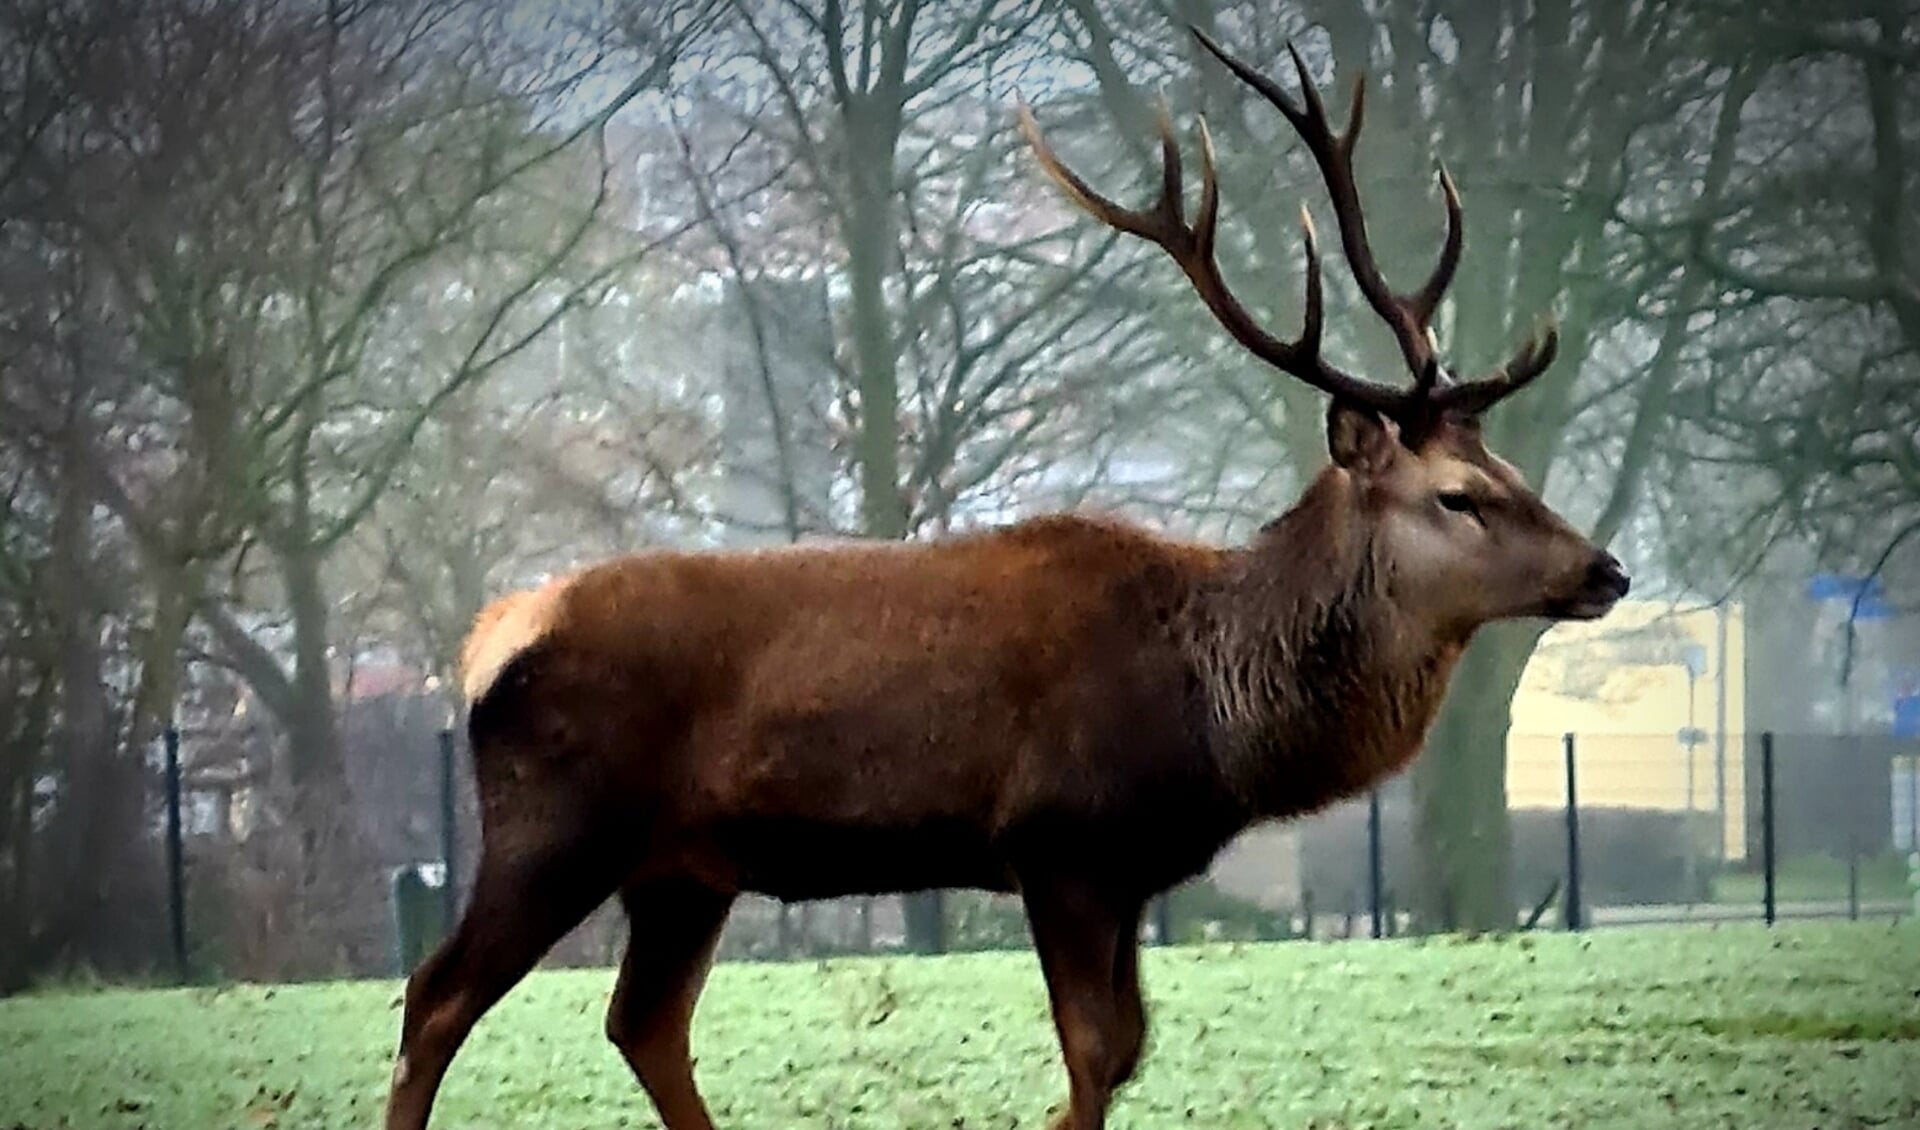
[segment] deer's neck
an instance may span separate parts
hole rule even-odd
[[[1441,641],[1398,609],[1390,597],[1390,565],[1380,557],[1344,478],[1319,479],[1297,507],[1262,531],[1253,544],[1236,554],[1199,605],[1192,638],[1193,660],[1206,692],[1220,767],[1236,795],[1257,817],[1283,817],[1304,813],[1359,792],[1404,766],[1418,751],[1444,694],[1460,646]]]

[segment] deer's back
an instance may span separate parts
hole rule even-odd
[[[1218,561],[1216,551],[1169,541],[1118,523],[1060,516],[934,544],[806,546],[743,554],[655,553],[624,558],[585,571],[548,593],[548,622],[520,677],[526,710],[549,716],[544,731],[593,764],[604,795],[635,806],[635,817],[713,865],[740,869],[714,879],[791,896],[834,893],[806,888],[801,874],[866,875],[855,886],[1005,885],[996,868],[1028,838],[1058,838],[1069,828],[1129,829],[1172,790],[1208,788],[1203,705],[1178,635],[1184,602]]]

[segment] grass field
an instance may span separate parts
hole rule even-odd
[[[1114,1127],[1720,1127],[1765,1128],[1920,1127],[1920,926],[1811,925],[1630,930],[1496,940],[1190,947],[1149,953],[1145,969],[1156,1034],[1140,1078],[1119,1097]],[[695,1028],[700,1077],[723,1130],[1039,1128],[1064,1089],[1034,958],[1018,953],[927,959],[845,959],[823,964],[729,965],[717,969]],[[49,993],[0,1002],[0,1129],[192,1130],[376,1127],[398,1015],[394,982],[172,991]],[[548,972],[530,979],[482,1024],[453,1068],[435,1126],[523,1128],[653,1127],[652,1113],[600,1031],[610,972]]]
[[[1776,877],[1776,899],[1780,902],[1831,902],[1848,897],[1848,866],[1845,860],[1825,855],[1806,855],[1783,859]],[[1863,902],[1911,900],[1912,894],[1905,855],[1890,852],[1860,859],[1857,872],[1858,896]],[[1761,905],[1765,879],[1754,870],[1720,874],[1712,880],[1712,897],[1715,902]]]

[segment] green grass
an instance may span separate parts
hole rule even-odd
[[[1810,1128],[1920,1125],[1920,926],[1797,924],[1769,932],[1757,926],[1671,928],[1500,939],[1187,947],[1147,955],[1156,1034],[1141,1076],[1118,1100],[1113,1127],[1678,1127]],[[695,1032],[700,1076],[722,1130],[1037,1128],[1065,1091],[1034,958],[1021,953],[720,967],[704,1001]],[[394,982],[173,991],[53,993],[0,1002],[0,1126],[6,1130],[312,1127],[369,1130],[377,1125],[399,1013]],[[528,980],[478,1028],[444,1087],[436,1127],[653,1127],[651,1110],[600,1032],[609,972],[547,972]]]
[[[1848,867],[1847,860],[1826,855],[1799,855],[1781,860],[1776,873],[1776,898],[1779,903],[1802,902],[1843,902],[1848,896]],[[1905,855],[1890,853],[1862,858],[1858,864],[1859,898],[1864,902],[1911,901],[1913,890],[1909,883]],[[1723,873],[1712,878],[1712,902],[1759,905],[1763,902],[1764,879],[1758,870]]]

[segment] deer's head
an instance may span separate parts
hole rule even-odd
[[[1040,163],[1077,205],[1112,228],[1157,244],[1175,260],[1214,316],[1246,350],[1331,396],[1326,429],[1331,462],[1319,485],[1348,492],[1382,561],[1395,600],[1443,630],[1464,634],[1487,622],[1507,618],[1593,619],[1604,614],[1628,591],[1629,578],[1616,559],[1582,535],[1531,491],[1514,467],[1490,451],[1482,438],[1481,415],[1546,371],[1556,351],[1555,331],[1527,341],[1494,374],[1460,381],[1439,359],[1431,322],[1458,265],[1463,240],[1460,198],[1444,168],[1438,173],[1448,222],[1440,259],[1419,290],[1397,294],[1382,276],[1371,251],[1351,161],[1364,112],[1364,79],[1356,85],[1347,126],[1336,134],[1298,53],[1289,48],[1301,88],[1300,100],[1196,30],[1201,44],[1286,116],[1314,156],[1332,199],[1344,255],[1367,302],[1392,331],[1412,380],[1406,388],[1352,376],[1322,357],[1323,295],[1315,231],[1304,208],[1301,214],[1307,267],[1306,303],[1301,333],[1288,341],[1264,329],[1227,287],[1215,256],[1219,198],[1213,148],[1203,120],[1199,128],[1203,166],[1198,218],[1189,224],[1182,198],[1183,169],[1169,118],[1161,115],[1162,189],[1159,201],[1145,209],[1127,209],[1098,193],[1054,155],[1023,102],[1020,123]]]

